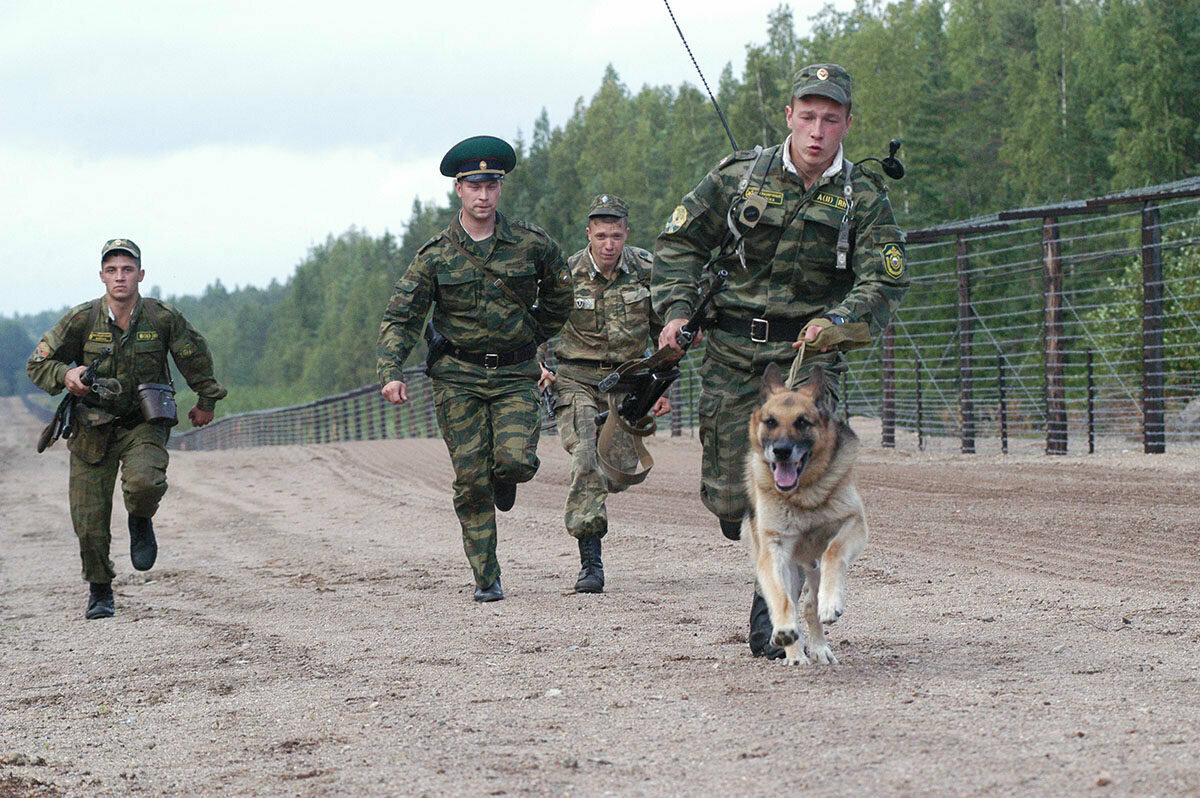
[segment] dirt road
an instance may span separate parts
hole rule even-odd
[[[774,794],[787,789],[858,795],[991,794],[1195,795],[1200,792],[1200,462],[1194,452],[1063,457],[936,454],[881,450],[868,434],[859,478],[873,537],[850,575],[846,615],[829,631],[840,667],[793,667],[751,658],[744,639],[753,576],[743,546],[725,541],[697,498],[699,447],[694,439],[652,440],[657,465],[647,484],[610,500],[611,532],[604,545],[607,593],[574,595],[578,553],[560,524],[568,465],[555,437],[542,440],[543,469],[500,523],[500,550],[507,601],[477,605],[450,502],[448,459],[441,441],[380,442],[173,454],[168,495],[157,518],[159,563],[148,575],[131,571],[123,509],[114,514],[117,617],[91,623],[82,618],[86,594],[66,504],[67,453],[61,443],[40,457],[32,451],[38,425],[16,400],[0,399],[0,795],[593,795]]]

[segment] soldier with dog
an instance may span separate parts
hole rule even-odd
[[[474,576],[476,602],[504,599],[497,556],[496,510],[512,509],[518,484],[532,479],[540,465],[536,452],[540,426],[537,384],[539,369],[535,357],[538,346],[559,331],[571,310],[571,276],[557,244],[537,226],[507,218],[497,210],[504,177],[516,166],[516,156],[510,144],[492,136],[476,136],[454,145],[441,161],[441,174],[454,178],[461,209],[448,227],[423,245],[397,284],[383,316],[377,346],[377,370],[384,399],[398,405],[409,399],[401,368],[421,335],[429,309],[433,306],[431,338],[439,343],[429,365],[438,422],[454,467],[454,507],[462,529],[464,548]]]
[[[715,298],[715,318],[705,325],[707,341],[701,372],[700,431],[703,449],[701,497],[727,537],[738,540],[748,507],[744,478],[749,419],[759,400],[760,377],[768,363],[789,369],[802,343],[807,348],[796,376],[800,381],[819,365],[824,372],[824,391],[833,406],[840,396],[839,378],[847,369],[842,350],[882,333],[908,287],[903,234],[896,225],[883,178],[844,157],[842,141],[851,124],[852,81],[846,70],[835,64],[814,64],[797,71],[784,115],[789,134],[781,145],[733,153],[717,165],[681,202],[657,239],[652,287],[654,305],[665,321],[658,344],[679,349],[676,335],[693,313],[701,271],[714,252],[721,251],[712,267],[728,269],[728,284]],[[772,628],[766,605],[756,588],[751,610],[749,643],[754,656],[783,657],[784,651],[770,643]],[[835,337],[847,343],[826,346]],[[827,328],[838,328],[818,339]]]

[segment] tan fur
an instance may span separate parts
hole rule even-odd
[[[785,649],[787,664],[838,664],[823,633],[822,624],[834,623],[843,613],[846,572],[865,546],[868,534],[864,510],[852,474],[859,449],[859,440],[847,424],[838,422],[821,400],[825,381],[820,369],[796,391],[789,391],[782,383],[779,370],[772,364],[763,376],[763,402],[751,416],[745,478],[751,509],[743,524],[743,535],[749,539],[759,587],[768,607],[773,627],[772,643]],[[767,454],[776,447],[781,451],[794,444],[792,451],[810,451],[794,487],[784,491],[777,486]],[[802,605],[805,633],[801,638],[799,622]],[[801,569],[804,574],[803,591],[796,589]]]

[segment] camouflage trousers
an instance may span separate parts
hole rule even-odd
[[[536,453],[541,423],[535,377],[509,369],[486,370],[479,366],[478,372],[434,373],[433,394],[438,421],[455,472],[453,505],[462,529],[463,545],[478,587],[488,587],[501,574],[497,555],[497,530],[493,488],[494,482],[524,483],[532,479],[541,464]]]
[[[565,377],[560,372],[555,387],[557,396],[555,408],[560,439],[564,448],[571,456],[571,482],[565,506],[565,523],[568,533],[576,538],[606,535],[608,526],[605,499],[608,494],[624,490],[628,486],[611,483],[598,468],[595,414],[608,407],[606,395],[600,394],[595,385]],[[618,429],[612,439],[612,450],[606,454],[606,462],[624,471],[633,471],[639,464],[630,434]]]
[[[125,508],[130,515],[153,517],[167,488],[166,471],[169,457],[165,447],[167,432],[153,425],[142,422],[131,430],[116,426],[87,430],[90,452],[85,452],[78,446],[72,446],[69,476],[69,503],[74,529],[79,540],[83,580],[96,583],[110,583],[116,575],[110,558],[112,506],[116,478],[120,470]],[[103,438],[109,436],[105,448]]]
[[[770,359],[755,359],[743,367],[731,365],[707,355],[701,365],[700,430],[702,449],[701,499],[704,505],[721,520],[741,521],[748,507],[744,481],[746,453],[749,447],[749,419],[760,402],[761,376]],[[836,404],[838,400],[840,377],[848,368],[839,352],[808,355],[798,372],[798,382],[802,382],[815,365],[821,365],[826,375],[829,398]],[[776,361],[786,378],[792,366],[792,359]]]

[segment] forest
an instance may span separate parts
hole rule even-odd
[[[891,200],[902,228],[913,230],[1013,208],[1084,198],[1200,174],[1200,4],[1194,0],[909,0],[887,3],[863,1],[846,13],[827,7],[811,20],[811,35],[798,37],[793,12],[784,4],[767,16],[763,42],[732,47],[722,73],[707,76],[740,147],[779,143],[786,133],[783,110],[794,71],[810,62],[837,62],[854,76],[853,121],[845,154],[854,161],[887,155],[888,140],[900,138],[907,175],[891,185]],[[169,297],[210,340],[220,380],[231,390],[221,414],[301,402],[374,382],[378,321],[394,284],[421,244],[447,224],[458,203],[450,190],[444,203],[414,201],[399,237],[354,228],[334,234],[304,254],[287,282],[230,289],[216,281],[200,296]],[[628,87],[610,64],[589,98],[580,97],[566,122],[555,126],[544,109],[527,131],[488,131],[514,141],[519,164],[504,186],[501,211],[545,228],[568,254],[584,246],[584,215],[589,197],[602,192],[619,194],[630,202],[631,244],[650,248],[674,206],[731,147],[706,94],[697,85]],[[25,358],[63,310],[0,319],[0,394],[24,393],[31,387],[24,373]]]

